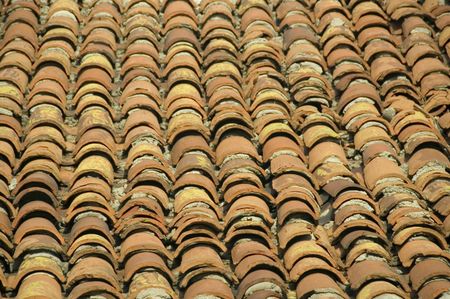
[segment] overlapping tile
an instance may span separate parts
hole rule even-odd
[[[448,81],[449,37],[448,6],[442,1],[372,1],[214,0],[44,1],[22,0],[1,3],[0,62],[0,296],[7,298],[385,298],[443,298],[450,293],[448,239],[450,233]]]
[[[195,10],[200,9],[206,16],[211,6],[197,7],[195,1],[167,1],[163,14],[165,38],[164,48],[165,60],[164,74],[166,81],[166,95],[164,104],[168,123],[167,136],[170,149],[175,178],[172,189],[174,209],[174,217],[170,224],[172,230],[171,239],[175,245],[174,258],[174,266],[178,276],[177,284],[181,297],[192,298],[215,295],[220,298],[233,298],[231,285],[237,280],[229,267],[220,257],[228,252],[226,246],[222,243],[225,224],[224,214],[219,202],[219,195],[217,191],[218,180],[215,170],[215,162],[219,162],[218,157],[210,146],[213,127],[208,129],[205,91],[208,87],[208,80],[214,80],[211,76],[211,72],[220,71],[220,65],[213,61],[208,65],[206,61],[212,52],[202,54],[202,44],[207,42],[215,28],[211,20],[213,16],[200,22]],[[204,30],[198,29],[203,24]]]
[[[67,147],[63,136],[69,131],[64,123],[67,80],[65,67],[70,66],[70,57],[63,51],[53,56],[59,49],[47,44],[48,39],[44,36],[39,44],[38,39],[40,6],[36,3],[30,1],[8,5],[7,9],[12,18],[4,24],[8,24],[3,41],[3,58],[1,64],[5,71],[7,85],[13,83],[20,91],[13,93],[21,97],[16,103],[25,108],[22,120],[25,115],[26,120],[22,127],[18,123],[7,121],[3,123],[14,129],[21,141],[17,144],[15,157],[20,157],[14,167],[14,188],[11,193],[13,197],[12,203],[16,212],[12,225],[13,235],[11,241],[15,245],[13,257],[15,261],[8,268],[14,272],[3,285],[5,289],[19,298],[28,298],[32,296],[45,296],[47,288],[54,298],[62,298],[62,286],[66,281],[63,262],[65,258],[64,246],[66,241],[59,230],[62,220],[57,197],[61,194],[58,186],[62,181],[60,167],[63,161],[63,154]],[[53,28],[46,33],[57,40],[59,28],[64,28],[62,20],[56,20],[49,14],[47,22],[53,22]],[[61,77],[56,80],[48,75],[47,65],[56,65],[55,74]],[[27,74],[36,73],[36,79],[32,82]],[[24,51],[16,51],[22,47]],[[30,288],[30,284],[37,286]],[[63,73],[58,72],[61,68]]]
[[[347,277],[350,288],[355,297],[377,296],[390,288],[398,294],[405,295],[404,291],[395,286],[404,282],[387,263],[391,258],[389,251],[389,244],[384,224],[378,217],[378,207],[369,190],[365,187],[361,173],[355,166],[349,162],[341,145],[343,135],[339,134],[339,117],[329,109],[329,101],[323,101],[333,96],[331,89],[323,83],[321,89],[306,81],[303,86],[315,89],[325,105],[318,106],[304,101],[297,110],[301,117],[300,122],[304,142],[309,151],[310,167],[320,186],[329,196],[323,204],[328,209],[332,209],[334,223],[326,224],[332,232],[332,242],[344,261],[342,267],[347,268]],[[317,51],[315,64],[310,63],[307,71],[292,68],[292,77],[301,71],[310,73],[321,79],[321,83],[327,81],[320,59],[326,59],[328,64],[338,96],[337,112],[340,113],[344,107],[356,99],[376,94],[376,91],[366,91],[360,82],[369,77],[364,71],[367,64],[359,57],[359,50],[356,44],[348,12],[339,2],[319,1],[314,6],[315,15],[319,17],[316,31],[321,34],[320,42],[326,57],[322,58]],[[299,35],[297,43],[311,43],[311,40],[306,41]],[[381,280],[386,276],[393,280],[393,285]],[[372,284],[382,283],[383,287],[372,287]],[[347,282],[346,277],[341,277],[340,282]],[[350,90],[353,82],[354,89]],[[408,288],[405,282],[404,288]]]
[[[116,270],[120,259],[115,247],[116,240],[111,232],[116,222],[115,214],[112,206],[113,200],[112,190],[117,162],[116,156],[118,137],[118,132],[114,125],[115,115],[114,106],[116,105],[112,93],[116,59],[115,52],[121,35],[112,24],[119,26],[121,21],[118,17],[121,8],[113,3],[88,3],[78,14],[83,13],[80,22],[84,26],[80,33],[82,40],[78,45],[77,66],[74,72],[72,107],[77,124],[74,133],[74,147],[72,151],[73,171],[67,183],[68,191],[65,198],[66,216],[68,272],[65,288],[66,294],[69,298],[97,296],[108,296],[120,298],[122,290]],[[79,6],[72,3],[73,10]]]

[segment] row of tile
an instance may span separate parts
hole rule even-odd
[[[441,279],[440,274],[448,270],[448,258],[446,250],[448,246],[442,236],[448,237],[448,213],[441,208],[446,205],[446,189],[449,183],[447,169],[448,161],[448,144],[436,128],[432,116],[440,117],[438,122],[444,130],[448,127],[445,123],[445,95],[440,91],[448,79],[448,67],[444,64],[436,43],[433,38],[434,34],[433,30],[422,18],[426,17],[418,3],[412,1],[410,6],[417,6],[417,10],[421,11],[421,19],[416,13],[408,13],[401,21],[405,48],[409,48],[405,55],[407,62],[413,57],[418,57],[412,64],[412,73],[413,79],[420,83],[420,88],[425,101],[424,106],[425,112],[419,107],[409,105],[396,110],[397,114],[391,121],[394,131],[397,135],[399,143],[405,148],[409,177],[416,187],[422,192],[421,196],[435,212],[435,216],[431,213],[417,217],[416,213],[424,209],[409,208],[409,216],[427,233],[419,232],[419,228],[408,228],[418,234],[427,234],[428,240],[418,240],[404,245],[399,251],[399,257],[404,267],[410,267],[410,278],[412,286],[422,298],[441,296],[449,286],[448,281]],[[441,233],[438,235],[432,229]],[[427,257],[421,260],[419,256]],[[442,226],[441,219],[445,221]]]
[[[230,286],[236,279],[221,257],[228,250],[222,242],[222,237],[225,227],[223,211],[219,204],[219,196],[216,189],[217,179],[214,166],[215,155],[209,145],[212,129],[205,125],[207,115],[204,91],[205,73],[202,72],[207,52],[202,56],[198,18],[195,9],[195,3],[188,1],[172,1],[162,10],[164,42],[162,46],[165,64],[163,73],[166,92],[163,105],[168,123],[167,128],[167,141],[171,154],[171,162],[175,169],[174,185],[171,190],[173,196],[174,216],[170,223],[171,233],[170,238],[174,246],[174,270],[178,275],[177,285],[180,290],[180,297],[193,298],[204,295],[216,295],[222,298],[234,298]]]
[[[160,107],[164,103],[159,91],[162,80],[159,64],[160,40],[160,32],[159,2],[135,1],[124,10],[125,18],[124,53],[122,57],[120,74],[123,79],[121,86],[122,93],[119,99],[122,114],[126,116],[126,121],[122,130],[124,138],[124,153],[127,185],[124,194],[120,199],[121,207],[117,214],[118,220],[114,230],[121,240],[121,261],[124,267],[123,281],[126,297],[137,298],[144,296],[160,296],[166,298],[177,298],[173,287],[177,281],[169,267],[175,255],[167,248],[167,239],[170,229],[166,219],[172,205],[169,201],[169,193],[175,180],[170,168],[170,162],[164,155],[165,138],[160,124],[163,116]]]
[[[446,90],[448,86],[448,78],[449,72],[447,63],[449,55],[448,46],[448,18],[446,13],[449,7],[445,2],[425,1],[422,4],[411,0],[410,7],[416,7],[416,10],[420,10],[420,13],[411,13],[403,21],[404,32],[410,36],[411,44],[411,55],[424,57],[428,57],[429,67],[424,62],[420,68],[421,73],[425,72],[422,80],[425,84],[427,93],[423,93],[428,102],[424,107],[427,112],[434,116],[438,116],[438,122],[448,138],[450,122],[448,108],[449,102]],[[422,35],[414,33],[414,39],[411,33],[420,30]],[[423,45],[419,45],[421,40],[424,41]]]
[[[36,55],[39,48],[37,33],[39,9],[35,2],[20,1],[5,7],[5,24],[2,42],[1,77],[2,138],[1,154],[2,160],[2,254],[1,291],[18,290],[18,297],[22,296],[35,280],[32,276],[37,269],[52,274],[36,275],[36,279],[43,285],[48,286],[50,292],[59,287],[58,279],[65,278],[60,267],[61,261],[59,255],[34,253],[34,249],[41,247],[54,248],[57,252],[61,247],[62,238],[55,226],[60,217],[55,208],[57,190],[57,182],[59,178],[57,164],[62,158],[62,150],[51,142],[52,135],[45,132],[52,130],[48,123],[36,121],[36,115],[46,108],[37,106],[30,116],[30,126],[24,129],[21,124],[22,108],[25,104],[41,97],[38,84],[33,85],[32,89],[37,91],[29,99],[26,97],[29,81],[28,75],[38,63]],[[22,150],[25,158],[19,159]],[[14,276],[6,275],[10,272],[15,272]],[[50,153],[46,152],[46,148],[52,149]],[[36,196],[41,201],[33,201]],[[42,53],[42,58],[47,54]]]
[[[107,183],[103,179],[111,181],[111,170],[96,169],[95,164],[99,157],[92,154],[95,150],[86,137],[89,127],[76,131],[71,130],[63,121],[67,110],[66,96],[69,91],[73,62],[78,40],[78,29],[81,16],[77,6],[74,2],[62,1],[53,3],[48,12],[47,21],[44,25],[45,31],[38,46],[36,38],[23,34],[23,40],[28,41],[36,50],[36,60],[33,67],[34,73],[24,105],[30,114],[25,133],[22,157],[17,166],[17,185],[13,192],[18,212],[25,220],[18,225],[14,237],[17,271],[17,275],[9,277],[10,283],[4,287],[13,291],[17,288],[17,298],[26,298],[40,294],[44,296],[49,293],[56,298],[62,297],[62,283],[70,297],[78,297],[88,292],[97,292],[98,283],[87,281],[81,283],[86,277],[86,269],[96,264],[96,275],[109,282],[118,289],[118,282],[115,278],[113,266],[103,259],[96,257],[93,249],[97,243],[105,247],[106,256],[113,251],[111,261],[116,262],[111,236],[107,224],[96,216],[101,215],[101,207],[94,211],[87,207],[102,205],[103,195],[100,191],[108,191]],[[76,160],[78,167],[73,178],[64,180],[60,167],[68,147],[64,137],[73,132],[80,141],[75,149]],[[75,102],[84,95],[82,89],[91,84],[92,78],[84,79],[96,66],[88,58],[97,55],[88,50],[82,58],[79,81],[75,88]],[[63,181],[68,182],[70,191],[62,207],[58,190]],[[94,109],[79,109],[81,121],[89,117]],[[15,18],[20,25],[31,22],[31,15],[23,14],[27,17]],[[95,23],[102,13],[101,9],[90,15],[89,20]],[[65,239],[60,227],[63,222],[70,225]],[[89,178],[93,173],[97,173],[101,178]],[[107,165],[101,158],[99,167]],[[37,25],[37,15],[34,21],[30,26]],[[88,49],[91,42],[87,39],[85,43]],[[34,12],[39,13],[38,7],[34,6]],[[16,27],[17,32],[27,32]],[[24,191],[25,196],[20,196],[19,191]],[[28,1],[25,7],[33,4]],[[21,62],[25,59],[15,58]],[[91,232],[98,231],[98,235]]]
[[[266,227],[259,228],[271,239],[262,243],[256,231],[252,235],[253,244],[249,244],[246,259],[237,264],[236,258],[232,257],[233,263],[237,265],[236,270],[246,261],[253,261],[251,270],[246,277],[240,277],[240,287],[249,286],[243,298],[285,298],[288,294],[288,286],[295,290],[300,281],[306,265],[300,262],[301,246],[311,243],[307,241],[303,243],[294,241],[295,236],[289,228],[295,223],[301,224],[298,209],[306,206],[303,202],[290,197],[302,190],[296,180],[305,182],[307,188],[313,189],[307,179],[302,179],[302,171],[305,167],[299,139],[289,122],[292,109],[287,92],[284,88],[285,80],[280,71],[284,57],[283,49],[280,40],[271,1],[242,1],[237,9],[241,19],[240,26],[240,47],[241,51],[243,96],[249,104],[247,110],[252,120],[253,133],[247,136],[255,141],[256,154],[252,155],[270,177],[263,176],[256,182],[243,180],[233,188],[257,197],[266,201],[267,211],[276,212],[269,217],[259,212],[261,220],[256,218],[258,210],[253,211],[251,225],[256,228],[266,222]],[[304,279],[314,278],[313,272]],[[279,197],[279,193],[283,190],[287,192]],[[315,247],[320,249],[316,242],[311,242]],[[256,198],[248,198],[255,203]],[[254,285],[249,285],[250,278]]]
[[[114,97],[114,82],[117,72],[116,62],[118,45],[121,37],[120,28],[122,21],[119,7],[114,2],[95,2],[81,11],[76,2],[55,2],[55,5],[61,5],[61,9],[79,16],[79,25],[74,23],[73,30],[83,27],[74,37],[83,36],[82,42],[76,43],[78,55],[73,59],[77,67],[73,69],[73,96],[69,107],[73,112],[76,127],[73,140],[74,146],[70,153],[73,159],[73,172],[67,182],[67,192],[64,197],[66,231],[70,232],[67,239],[68,249],[66,253],[68,261],[67,280],[64,290],[65,295],[71,298],[87,297],[95,295],[121,298],[123,282],[117,271],[122,262],[127,268],[122,275],[126,277],[134,247],[133,241],[139,238],[147,241],[150,247],[159,245],[159,239],[154,242],[144,234],[130,236],[119,243],[114,232],[118,223],[114,210],[115,206],[112,188],[118,163],[116,156],[117,146],[119,142],[118,133],[114,122],[117,103]],[[121,244],[120,250],[116,249],[117,244]]]
[[[311,160],[304,155],[304,147],[295,130],[300,128],[303,123],[301,110],[295,108],[301,105],[331,105],[333,93],[328,82],[310,71],[325,68],[322,58],[314,43],[309,43],[308,38],[315,34],[308,31],[308,26],[314,22],[309,15],[304,15],[305,8],[299,2],[281,1],[276,11],[276,16],[270,16],[273,8],[267,6],[264,10],[266,24],[259,30],[267,29],[257,42],[248,42],[255,46],[253,57],[258,57],[258,68],[253,61],[247,61],[247,72],[246,85],[252,106],[265,98],[264,104],[252,111],[259,144],[271,175],[270,187],[275,195],[278,245],[288,277],[297,298],[307,298],[311,296],[330,296],[347,299],[345,288],[348,282],[341,272],[343,266],[334,248],[330,243],[326,230],[319,224],[321,211],[324,201],[318,193],[319,182],[312,173]],[[279,18],[283,41],[271,22],[274,17]],[[286,60],[287,78],[279,71],[283,68],[278,62]],[[288,87],[298,106],[291,103],[289,95],[286,91]],[[314,127],[313,136],[318,128]],[[263,8],[259,13],[263,16]]]
[[[382,109],[378,112],[374,103],[379,103],[374,85],[365,83],[365,88],[371,90],[364,95],[372,100],[372,105],[344,102],[347,106],[342,108],[342,119],[346,124],[346,128],[351,132],[356,131],[354,138],[355,146],[362,154],[364,167],[364,175],[366,186],[372,191],[374,196],[379,199],[381,216],[386,216],[385,220],[392,231],[393,243],[397,248],[401,264],[405,269],[409,269],[409,276],[413,289],[420,297],[427,298],[433,291],[435,296],[440,296],[432,282],[427,288],[421,289],[423,283],[432,281],[434,274],[419,272],[427,264],[439,263],[443,268],[448,267],[445,260],[438,262],[433,259],[436,255],[445,257],[447,245],[442,232],[442,222],[426,207],[419,204],[423,197],[417,187],[417,181],[414,186],[401,168],[401,162],[394,142],[389,135],[396,135],[404,140],[406,154],[410,154],[418,146],[425,144],[431,140],[421,139],[420,132],[413,130],[405,116],[411,114],[410,106],[421,102],[413,83],[418,81],[414,76],[415,72],[414,65],[410,76],[403,62],[407,60],[395,49],[395,40],[389,32],[385,29],[388,24],[382,19],[386,14],[378,7],[371,7],[370,12],[364,18],[379,18],[368,27],[364,29],[363,17],[355,21],[355,12],[366,5],[373,6],[372,2],[361,2],[352,7],[352,15],[355,28],[363,28],[356,30],[358,40],[365,55],[373,52],[375,59],[365,59],[371,67],[371,79],[380,85],[380,89],[388,91],[384,94],[384,106],[391,104],[398,109],[394,114],[405,109],[402,104],[408,103],[405,108],[409,111],[405,114],[400,113],[393,118],[388,110],[383,114],[391,123],[379,117],[379,113]],[[374,34],[378,31],[378,38],[385,41],[383,45],[378,45],[379,40],[361,42],[360,37],[365,35],[370,29]],[[354,84],[354,90],[351,83],[343,93],[341,99],[348,100],[345,96],[362,89],[363,85]],[[429,121],[428,124],[429,130],[436,133],[432,138],[445,149],[445,143]],[[431,248],[429,252],[424,253],[421,246]],[[406,95],[410,100],[402,101],[401,97]],[[379,69],[384,65],[390,65],[389,69]],[[352,130],[349,125],[355,125],[360,127]],[[396,9],[391,16],[395,20]],[[383,52],[383,56],[376,56],[378,52]],[[417,280],[422,280],[422,284],[418,285]],[[417,240],[417,236],[421,236],[422,240]],[[421,261],[424,256],[430,258]],[[356,113],[356,121],[352,122]],[[371,98],[368,94],[376,96]],[[367,108],[372,108],[370,113]],[[443,282],[438,281],[438,286]]]
[[[357,53],[350,52],[354,49],[353,34],[349,30],[350,21],[346,19],[346,11],[339,2],[327,1],[318,1],[314,6],[315,20],[301,21],[284,33],[284,41],[288,43],[288,52],[295,53],[300,58],[294,63],[285,67],[292,72],[287,74],[288,78],[302,78],[301,85],[295,80],[290,80],[294,99],[297,93],[303,94],[302,89],[296,89],[297,84],[310,91],[311,97],[323,99],[321,103],[305,101],[300,102],[295,114],[299,115],[299,129],[302,134],[305,145],[308,150],[309,166],[321,189],[325,191],[329,197],[323,201],[322,205],[333,212],[333,222],[327,225],[332,233],[332,242],[337,252],[335,261],[344,261],[334,265],[337,269],[346,269],[347,277],[339,277],[340,283],[349,284],[352,295],[358,298],[374,297],[392,293],[405,297],[409,288],[404,280],[388,262],[392,258],[389,249],[386,227],[379,217],[379,208],[371,193],[366,187],[362,176],[347,159],[341,140],[338,118],[329,108],[328,98],[334,99],[330,92],[331,88],[325,73],[329,67],[336,90],[343,93],[339,99],[337,110],[341,110],[342,101],[347,104],[361,96],[357,94],[353,97],[345,97],[345,92],[350,89],[357,93],[364,93],[364,86],[351,83],[363,80],[368,76],[361,72],[357,63],[364,63]],[[330,271],[330,280],[339,275]],[[316,32],[322,36],[320,41],[315,38]],[[321,289],[330,290],[329,286],[324,284]],[[320,47],[323,51],[324,57],[319,54]],[[298,10],[306,9],[298,5]],[[390,278],[387,282],[384,277]]]

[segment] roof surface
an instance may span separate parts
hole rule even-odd
[[[183,1],[133,0],[80,1],[64,0],[5,0],[1,8],[0,81],[0,294],[8,298],[239,298],[439,298],[450,295],[450,254],[447,243],[450,231],[449,90],[450,6],[439,0],[336,1],[332,0],[276,1],[252,0]]]

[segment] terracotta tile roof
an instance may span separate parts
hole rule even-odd
[[[449,146],[450,130],[450,74],[448,64],[450,52],[450,6],[443,0],[316,0],[175,0],[171,1],[149,0],[6,0],[1,2],[0,51],[0,296],[10,298],[302,298],[447,298],[450,294],[450,173]]]

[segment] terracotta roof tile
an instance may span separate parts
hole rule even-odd
[[[88,297],[129,298],[299,298],[322,297],[345,298],[438,298],[450,294],[450,257],[447,250],[450,233],[449,153],[450,123],[449,101],[450,6],[435,0],[340,1],[246,0],[163,1],[157,0],[47,1],[20,0],[1,3],[0,62],[0,296],[7,298],[75,298]]]

